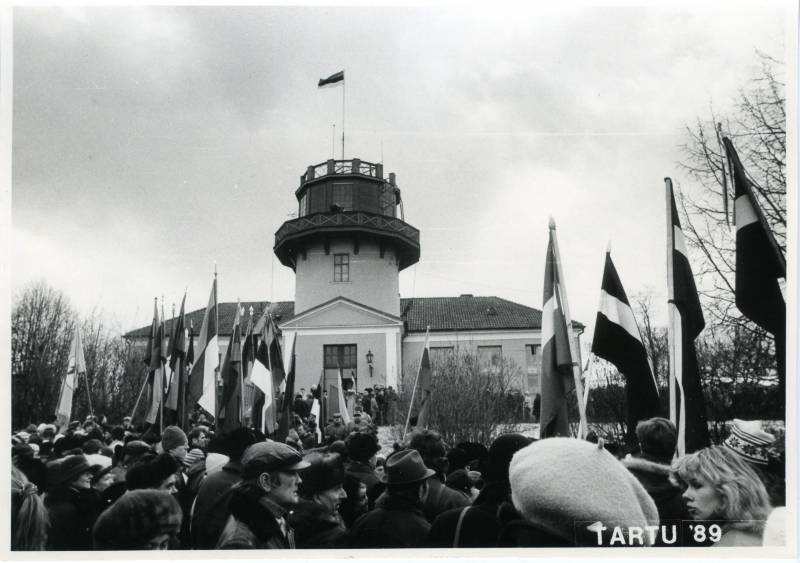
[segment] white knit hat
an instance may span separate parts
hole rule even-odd
[[[608,545],[607,538],[612,534],[614,526],[628,527],[658,525],[659,519],[657,509],[652,499],[636,478],[612,455],[600,445],[572,438],[548,438],[536,442],[520,450],[513,456],[509,469],[513,504],[523,517],[548,534],[554,535],[580,546]],[[599,521],[608,529],[604,533],[605,543],[598,543],[597,527],[592,525]],[[648,542],[648,534],[644,534],[644,540]]]
[[[210,475],[222,469],[222,467],[230,461],[229,457],[223,454],[213,452],[208,454],[205,461],[206,475]]]
[[[758,465],[767,465],[769,461],[769,456],[768,447],[772,445],[775,441],[775,436],[762,430],[761,421],[756,420],[752,421],[746,421],[738,419],[734,419],[730,434],[723,443],[725,447],[731,450],[749,462]]]

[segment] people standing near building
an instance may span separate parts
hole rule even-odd
[[[385,475],[383,481],[387,491],[376,501],[376,507],[356,520],[351,530],[351,548],[406,548],[423,546],[431,527],[422,510],[422,506],[429,491],[428,481],[436,472],[427,468],[416,450],[399,450],[387,458]]]
[[[299,502],[298,488],[302,480],[297,472],[309,465],[296,450],[283,443],[270,441],[253,444],[242,455],[243,479],[232,491],[229,503],[230,516],[217,544],[217,549],[295,549],[294,533],[287,521],[288,510]]]
[[[434,472],[428,482],[430,489],[424,504],[423,510],[428,521],[432,522],[438,515],[447,510],[467,506],[471,500],[467,494],[446,486],[445,480],[448,469],[448,461],[446,455],[446,449],[439,433],[428,429],[414,431],[409,442],[409,448],[418,451],[425,465]]]
[[[301,499],[289,514],[288,521],[295,533],[296,548],[328,549],[345,547],[347,532],[340,510],[342,503],[346,501],[347,495],[343,488],[345,473],[344,465],[338,454],[323,454],[315,452],[308,455],[303,459],[310,465],[299,472],[302,479],[299,491]]]
[[[511,491],[508,472],[511,459],[516,452],[529,445],[534,440],[519,434],[502,434],[495,439],[489,450],[487,462],[481,465],[486,483],[473,503],[468,507],[450,509],[442,513],[433,521],[428,540],[430,547],[495,547],[501,527],[497,512],[502,504],[511,502]]]
[[[343,422],[341,413],[336,412],[333,416],[333,422],[325,427],[325,439],[329,445],[335,441],[343,441],[349,433]]]

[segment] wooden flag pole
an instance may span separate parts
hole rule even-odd
[[[549,227],[552,238],[557,270],[558,282],[556,285],[556,294],[561,302],[561,306],[564,313],[568,334],[568,339],[570,354],[572,361],[573,375],[580,416],[580,425],[579,430],[583,432],[579,437],[584,438],[588,428],[583,392],[583,386],[581,380],[581,368],[577,361],[578,353],[573,336],[573,331],[572,324],[566,292],[566,284],[561,261],[559,247],[556,232],[556,225],[554,219],[550,217]]]
[[[145,388],[146,388],[147,382],[147,376],[146,374],[141,388],[136,401],[134,405],[133,409],[131,413],[131,421],[133,422],[133,418]]]
[[[411,398],[408,411],[407,418],[404,429],[402,441],[405,442],[405,439],[410,421],[411,413],[413,408],[415,396],[419,375],[421,368],[422,359],[422,355],[421,355],[415,380]],[[424,351],[428,346],[428,342],[430,326],[428,325],[426,328],[426,332],[424,344],[423,349],[423,354],[424,356]]]
[[[674,248],[674,227],[672,219],[672,186],[670,178],[665,178],[665,186],[667,226],[667,274],[668,296],[668,352],[669,374],[669,418],[677,427],[677,398],[675,386],[680,369],[676,362],[678,342],[675,338],[675,334],[677,326],[676,321],[679,314],[673,302],[674,294],[673,252]]]

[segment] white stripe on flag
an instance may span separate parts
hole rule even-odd
[[[285,376],[288,377],[291,370],[294,356],[294,349],[296,337],[296,332],[284,332],[284,345],[282,350],[283,354],[283,363]]]
[[[677,226],[673,226],[674,236],[674,248],[682,254],[688,259],[688,254],[683,233],[681,229]]]
[[[734,216],[736,229],[737,231],[742,228],[758,221],[758,218],[748,197],[746,194],[738,197],[735,201],[735,212]]]
[[[548,340],[554,336],[554,315],[556,311],[556,303],[555,294],[543,305],[542,318],[542,328],[541,326],[542,344],[544,345]]]
[[[219,353],[218,338],[215,333],[203,351],[203,390],[202,395],[198,402],[199,405],[213,416],[216,416],[216,369],[219,363]]]
[[[602,290],[601,293],[600,312],[613,323],[621,327],[633,337],[641,343],[640,335],[631,307],[615,297]]]

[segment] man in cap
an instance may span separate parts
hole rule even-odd
[[[461,508],[470,504],[470,497],[465,493],[446,486],[444,482],[449,466],[444,443],[439,433],[428,429],[423,430],[416,430],[411,436],[409,447],[418,451],[426,466],[433,471],[433,477],[429,480],[430,492],[424,503],[423,510],[428,521],[432,522],[438,515],[447,510],[455,508]]]
[[[298,474],[299,470],[309,466],[298,452],[290,446],[279,442],[268,441],[257,443],[249,447],[242,456],[243,480],[232,491],[229,506],[231,515],[217,543],[216,549],[295,549],[294,534],[286,519],[289,509],[299,501],[298,488],[302,480]]]
[[[338,440],[344,440],[348,434],[347,429],[343,423],[341,414],[337,412],[333,416],[333,422],[325,428],[325,437],[329,444]]]
[[[422,511],[422,506],[428,493],[428,478],[434,475],[434,471],[427,468],[416,450],[401,450],[392,454],[386,461],[385,473],[381,480],[386,485],[386,492],[377,500],[375,509],[363,515],[356,520],[351,531],[351,547],[362,548],[406,548],[423,546],[429,532],[430,526]]]

